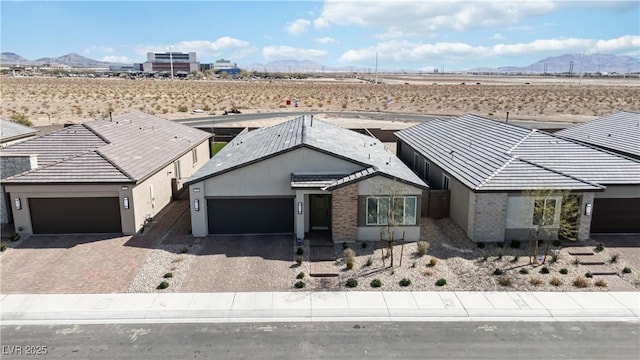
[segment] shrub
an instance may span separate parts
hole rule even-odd
[[[529,274],[529,270],[525,268],[521,268],[519,271],[519,273],[524,275]]]
[[[613,255],[612,255],[610,259],[610,263],[617,263],[619,256],[619,254],[615,254]]]
[[[179,106],[178,107],[178,112],[186,112],[188,111],[188,107],[185,105],[181,105]]]
[[[477,245],[478,248],[483,249],[485,248],[485,243],[482,242],[478,242]]]
[[[604,250],[605,249],[605,245],[602,243],[598,243],[595,248],[595,251],[600,252]]]
[[[503,256],[502,252],[500,252],[497,257],[496,260],[496,261],[501,260]]]
[[[3,252],[7,249],[7,244],[5,242],[1,242],[0,245],[0,251]]]
[[[561,245],[561,241],[559,240],[554,240],[552,243],[553,246],[556,247],[560,247]]]
[[[588,282],[586,279],[582,278],[576,278],[575,280],[574,278],[573,285],[576,287],[580,288],[584,288],[588,287]]]
[[[300,280],[301,281],[297,281],[294,285],[295,288],[301,289],[305,287],[306,286],[305,282]]]
[[[505,276],[503,276],[499,278],[498,283],[502,286],[506,287],[510,287],[512,284],[511,279]]]
[[[550,262],[552,263],[556,263],[558,261],[559,257],[560,256],[556,253],[554,253],[551,256],[551,258]]]
[[[587,271],[589,272],[585,273],[585,277],[588,278],[593,278],[593,275],[591,271]]]
[[[163,276],[163,278],[173,278],[173,273],[171,272],[167,272],[169,273],[165,273]]]
[[[296,279],[304,279],[305,275],[305,273],[303,272],[299,272],[296,277]]]
[[[368,245],[366,242],[362,242],[361,245],[361,247],[362,249],[366,249]]]
[[[627,274],[631,273],[632,272],[631,268],[627,267],[624,267],[622,271],[622,273]]]
[[[368,266],[366,267],[373,265],[373,257],[371,256],[369,256],[366,261],[365,266]]]
[[[562,281],[557,277],[553,277],[550,281],[549,283],[553,286],[557,287],[561,285],[562,285]]]
[[[432,257],[429,262],[429,266],[431,267],[435,267],[437,263],[437,259]]]
[[[575,266],[581,265],[580,264],[580,260],[578,258],[574,258],[574,260],[572,260],[572,264]]]
[[[29,127],[33,127],[33,124],[28,118],[25,114],[19,113],[15,113],[10,116],[10,121]]]
[[[186,253],[188,252],[188,248],[187,247],[183,247],[180,249],[180,253]]]
[[[19,240],[20,240],[21,236],[19,235],[21,234],[15,233],[11,235],[9,239],[10,239],[11,242],[15,242]]]
[[[435,283],[436,286],[441,286],[439,287],[446,285],[447,283],[446,279],[442,278],[438,279]]]
[[[598,280],[594,282],[594,285],[598,287],[606,287],[608,286],[605,280],[601,279],[598,279]]]
[[[354,288],[358,286],[358,282],[357,280],[353,278],[349,278],[346,282],[345,285],[350,288]]]
[[[504,273],[504,271],[498,268],[497,268],[493,271],[493,275],[500,276],[498,275],[503,275]]]
[[[304,253],[304,252],[303,248],[299,247],[298,247],[296,251],[296,255],[303,255]]]
[[[520,248],[521,244],[521,241],[517,240],[512,240],[510,243],[510,247],[514,249],[516,249]]]
[[[399,285],[403,287],[407,287],[407,286],[411,285],[411,280],[407,278],[404,278],[400,280]]]
[[[297,255],[296,258],[296,262],[298,266],[301,266],[303,261],[303,256],[301,255]]]
[[[540,271],[541,274],[549,274],[550,272],[549,268],[545,266],[546,267],[542,267]]]
[[[411,268],[415,268],[416,266],[416,262],[415,261],[413,262],[412,263],[410,267]]]
[[[561,268],[559,272],[564,275],[568,274],[568,269],[564,268]]]
[[[417,253],[421,256],[427,255],[430,245],[427,241],[418,241],[417,244]]]
[[[423,275],[426,276],[431,276],[433,275],[433,271],[429,270],[427,270],[423,272]]]
[[[156,289],[161,290],[165,289],[169,287],[169,283],[165,281],[162,281],[156,288]]]
[[[371,281],[370,286],[374,288],[378,288],[382,286],[382,284],[381,280],[377,279],[375,279]]]
[[[542,284],[542,279],[538,277],[531,277],[529,280],[529,282],[531,285],[538,286]]]
[[[519,257],[520,256],[516,255],[514,256],[513,257],[512,262],[517,263],[519,261]]]
[[[349,270],[353,269],[353,267],[355,260],[355,251],[352,249],[347,247],[343,252],[344,254],[346,266]]]

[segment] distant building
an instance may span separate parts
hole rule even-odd
[[[202,64],[200,67],[201,71],[212,70],[217,74],[224,72],[230,75],[236,75],[240,74],[241,70],[242,69],[238,68],[236,63],[232,63],[230,60],[220,59],[215,62],[208,64]]]
[[[199,71],[200,65],[197,61],[195,52],[184,53],[180,52],[175,52],[155,53],[149,52],[147,55],[147,61],[141,65],[144,72],[171,72],[172,67],[174,73],[181,72],[185,72],[189,73],[195,71]]]

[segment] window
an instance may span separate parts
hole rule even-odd
[[[389,216],[391,216],[393,226],[394,225],[415,225],[417,217],[416,208],[417,210],[417,198],[414,196],[398,196],[392,198],[392,205],[391,209],[389,208],[390,202],[390,197],[367,197],[367,212],[366,225],[389,225]]]
[[[449,190],[450,188],[450,178],[446,175],[443,174],[443,180],[442,189],[445,190]]]
[[[181,177],[181,173],[180,164],[179,160],[178,160],[174,162],[174,169],[175,177],[178,179],[182,178]]]
[[[425,160],[424,165],[423,178],[426,182],[429,178],[430,174],[430,164],[429,162]]]
[[[533,221],[533,225],[547,226],[554,224],[555,217],[556,203],[556,199],[534,199]]]
[[[197,152],[197,148],[193,149],[192,148],[191,154],[192,152],[192,161],[193,165],[196,165],[198,161]]]
[[[418,171],[418,166],[419,158],[417,153],[414,153],[413,165],[413,169],[416,174]]]

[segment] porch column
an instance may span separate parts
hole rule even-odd
[[[305,208],[308,209],[305,204],[305,198],[304,194],[302,190],[296,190],[294,209],[295,228],[296,234],[296,238],[304,239],[304,235],[305,225],[304,221],[305,217]]]

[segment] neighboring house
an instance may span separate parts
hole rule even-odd
[[[4,147],[27,139],[36,136],[38,130],[13,122],[2,119],[0,119],[0,146]]]
[[[277,125],[240,134],[229,143],[187,181],[191,202],[192,231],[194,236],[205,236],[211,234],[242,234],[295,233],[296,237],[302,239],[308,231],[330,229],[333,241],[380,240],[382,232],[391,221],[398,240],[404,234],[405,241],[417,241],[420,237],[420,212],[422,192],[429,187],[376,139],[322,121],[314,120],[312,116],[303,116]],[[396,215],[390,220],[387,211],[390,201]]]
[[[69,127],[35,138],[2,149],[2,168],[23,168],[14,175],[2,180],[12,213],[16,232],[24,234],[40,233],[115,233],[134,234],[142,227],[146,219],[155,216],[181,187],[182,179],[189,177],[209,159],[209,140],[211,134],[138,111],[103,120],[97,120]]]
[[[624,111],[620,111],[599,118],[586,123],[573,126],[555,133],[560,136],[578,141],[582,143],[589,144],[640,160],[640,113]]]
[[[428,183],[432,189],[450,189],[449,216],[466,231],[468,237],[476,242],[527,239],[538,225],[544,225],[556,237],[559,226],[562,197],[537,202],[528,191],[543,190],[567,191],[580,197],[580,215],[577,220],[579,240],[586,240],[591,232],[640,232],[640,162],[538,130],[532,130],[472,115],[466,115],[453,119],[430,119],[421,124],[396,132],[398,140],[397,155]],[[548,224],[534,224],[534,211],[536,207],[547,214]]]

